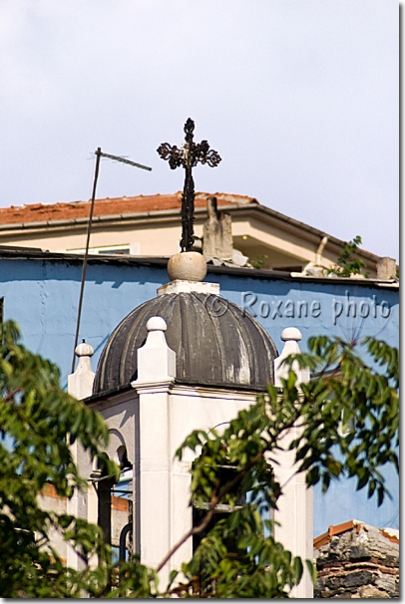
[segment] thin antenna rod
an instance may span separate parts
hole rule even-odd
[[[87,262],[92,222],[94,207],[99,170],[101,156],[102,154],[100,146],[95,153],[96,157],[95,173],[94,176],[92,198],[89,218],[87,232],[87,238],[82,270],[81,286],[79,298],[79,303],[74,347],[73,351],[72,368],[71,373],[74,373],[75,367],[75,352],[77,345],[79,333],[81,316],[83,297],[87,266]]]
[[[84,289],[87,267],[87,263],[90,239],[96,192],[101,157],[105,157],[143,169],[150,171],[153,169],[122,157],[109,154],[102,152],[100,146],[95,153],[96,157],[96,161],[92,197],[87,233],[87,239],[83,263],[81,283],[77,321],[75,340],[73,352],[72,366],[71,373],[74,373],[75,367],[75,350],[77,346],[79,334],[82,308]]]
[[[102,152],[99,150],[101,156],[115,160],[119,162],[125,163],[134,166],[138,168],[143,169],[150,171],[152,170],[152,168],[132,161],[127,159],[123,157],[113,155]]]

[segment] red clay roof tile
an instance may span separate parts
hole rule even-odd
[[[65,220],[89,217],[90,200],[66,203],[46,204],[37,203],[29,205],[13,206],[6,208],[0,208],[0,230],[2,225],[20,223],[28,223],[58,220]],[[180,209],[181,203],[181,191],[173,194],[155,195],[113,198],[97,199],[94,208],[94,216],[124,215],[140,212],[149,212]],[[222,193],[216,193],[218,205],[258,203],[254,198],[245,196]],[[206,207],[206,198],[213,194],[201,193],[196,193],[195,202],[195,207]]]
[[[397,536],[390,534],[387,532],[383,530],[381,530],[381,534],[390,541],[395,543],[399,543],[399,540]]]
[[[327,532],[315,538],[313,543],[315,550],[322,546],[331,541],[332,537],[353,529],[355,526],[353,520],[337,525],[330,525]]]

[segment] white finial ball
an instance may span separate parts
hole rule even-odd
[[[205,258],[201,253],[193,251],[188,252],[181,252],[174,255],[169,259],[167,268],[170,281],[179,280],[196,281],[195,282],[203,281],[207,273],[207,266]]]
[[[147,322],[146,327],[149,332],[152,331],[166,331],[167,329],[167,323],[162,317],[156,316],[150,318]]]
[[[302,339],[302,335],[299,329],[292,327],[288,327],[290,328],[286,328],[282,331],[281,336],[282,341],[299,341]]]
[[[82,343],[78,345],[75,349],[75,353],[77,357],[90,357],[94,354],[94,350],[92,346],[88,344],[83,341]]]

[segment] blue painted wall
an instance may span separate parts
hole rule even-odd
[[[280,338],[281,331],[288,326],[297,326],[303,334],[301,349],[305,351],[307,338],[314,335],[333,334],[346,338],[374,335],[398,347],[399,322],[398,291],[369,284],[347,283],[336,279],[325,282],[304,280],[287,281],[280,278],[255,278],[232,274],[209,273],[206,280],[220,283],[223,305],[213,307],[211,312],[226,313],[226,300],[230,300],[255,317],[269,333],[280,351],[283,345]],[[0,296],[4,297],[4,316],[17,322],[21,328],[25,345],[31,349],[56,363],[61,369],[61,383],[65,388],[72,361],[81,275],[81,265],[70,260],[4,259],[0,260]],[[140,304],[156,296],[156,289],[168,280],[166,270],[158,266],[131,266],[124,264],[100,263],[88,264],[79,342],[83,338],[94,347],[93,368],[95,369],[101,352],[111,332],[126,315]],[[314,535],[321,534],[331,524],[337,524],[354,518],[378,526],[399,527],[399,492],[397,475],[391,470],[385,472],[388,485],[393,495],[393,501],[387,501],[379,508],[363,492],[357,493],[353,481],[335,482],[325,496],[315,489]]]

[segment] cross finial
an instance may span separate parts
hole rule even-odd
[[[192,174],[192,168],[196,166],[198,162],[203,164],[207,164],[211,167],[215,167],[220,163],[221,159],[218,153],[209,147],[208,141],[204,140],[198,144],[194,142],[194,121],[189,117],[184,125],[185,137],[185,141],[180,148],[171,145],[167,143],[162,143],[157,150],[161,158],[169,161],[169,165],[171,169],[175,169],[181,165],[185,168],[185,179],[182,200],[182,207],[181,211],[182,223],[182,236],[180,244],[182,251],[189,251],[194,243],[193,229],[194,217],[194,182]]]

